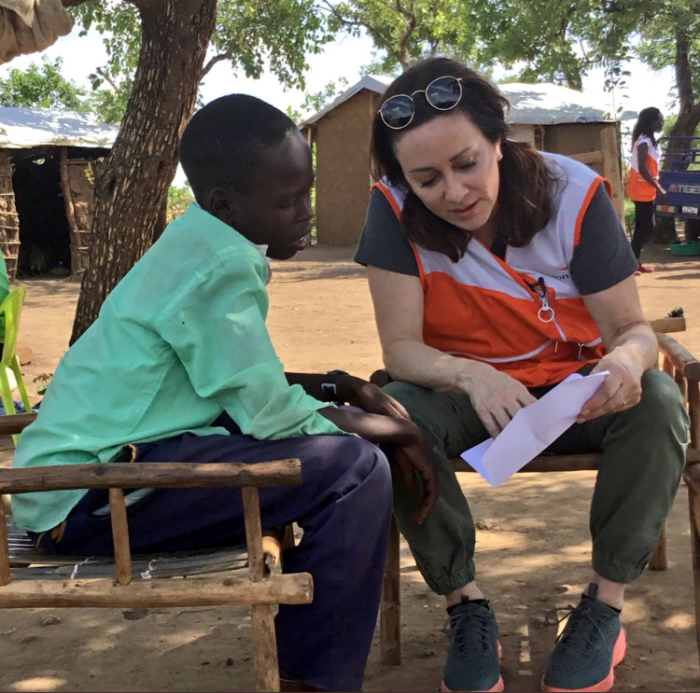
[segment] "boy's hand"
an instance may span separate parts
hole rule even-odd
[[[437,467],[433,453],[424,440],[412,446],[395,446],[389,458],[397,472],[403,477],[406,488],[410,490],[415,486],[415,473],[421,478],[423,485],[423,494],[420,507],[414,516],[414,521],[418,526],[425,521],[432,511],[439,497],[439,487]]]
[[[420,507],[415,516],[415,521],[419,524],[425,520],[437,502],[439,491],[437,464],[432,451],[428,446],[420,430],[411,420],[402,417],[378,415],[338,408],[327,408],[319,410],[319,414],[330,420],[339,428],[348,433],[354,433],[368,441],[379,445],[386,444],[393,446],[394,455],[389,455],[410,490],[415,484],[416,472],[423,482],[423,495]]]
[[[359,408],[368,413],[410,419],[408,412],[398,401],[385,393],[375,385],[352,375],[340,375],[336,382],[339,399]]]

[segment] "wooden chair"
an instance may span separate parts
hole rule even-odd
[[[691,420],[690,441],[687,453],[687,463],[684,478],[688,486],[691,518],[692,557],[695,585],[696,637],[700,657],[700,388],[700,362],[666,333],[684,331],[686,327],[684,317],[670,317],[649,321],[658,338],[663,370],[673,377],[688,405]],[[400,535],[393,521],[389,544],[383,585],[380,618],[381,657],[382,663],[396,665],[401,663],[400,610]],[[545,455],[536,458],[519,471],[522,473],[597,470],[599,454],[593,453],[561,456]],[[665,570],[667,566],[666,553],[666,530],[664,527],[656,550],[648,566],[653,570]],[[460,457],[452,460],[456,472],[474,472]],[[372,379],[381,385],[381,376],[375,374]]]
[[[0,608],[87,607],[122,608],[145,608],[187,606],[250,605],[256,686],[257,691],[280,691],[280,686],[272,604],[310,604],[313,593],[312,579],[309,573],[281,574],[276,569],[288,536],[262,535],[258,487],[294,485],[301,482],[301,465],[297,458],[256,464],[123,463],[57,466],[28,469],[0,469]],[[149,556],[131,556],[123,488],[184,488],[188,487],[242,487],[246,546],[231,549]],[[8,522],[2,494],[73,489],[108,489],[115,554],[113,558],[50,556],[35,549],[24,533],[14,530]],[[0,436],[17,434],[35,418],[34,413],[0,417]],[[235,572],[248,566],[248,575]]]

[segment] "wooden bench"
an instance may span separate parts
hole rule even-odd
[[[0,468],[0,608],[90,607],[107,608],[145,608],[187,606],[252,605],[251,621],[256,687],[257,691],[280,691],[280,686],[272,606],[280,604],[309,604],[313,594],[312,578],[309,573],[278,574],[281,551],[290,543],[289,530],[262,534],[258,488],[300,484],[302,466],[297,458],[256,464],[219,463],[215,464],[179,463],[123,463],[58,466],[18,470]],[[124,489],[145,488],[185,488],[190,487],[242,487],[246,545],[227,549],[131,557]],[[2,494],[73,489],[108,489],[111,520],[115,551],[114,557],[87,558],[49,555],[35,548],[25,533],[15,530],[9,522]],[[0,417],[0,436],[17,434],[36,417],[32,414]]]
[[[667,333],[685,331],[686,326],[684,317],[669,317],[649,322],[657,335],[661,355],[659,364],[676,382],[687,403],[691,421],[690,436],[684,480],[688,484],[691,519],[692,561],[695,583],[696,639],[700,657],[700,386],[700,362]],[[400,535],[393,521],[384,578],[380,615],[381,659],[384,664],[401,664],[400,611]],[[592,453],[560,456],[546,455],[537,457],[523,468],[520,473],[597,470],[599,455]],[[653,570],[665,570],[667,566],[666,553],[666,530],[664,527],[656,550],[648,566]],[[460,457],[452,460],[455,472],[474,472]],[[375,374],[373,381],[381,384],[379,377]]]

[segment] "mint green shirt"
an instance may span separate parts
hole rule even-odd
[[[263,440],[342,432],[317,411],[328,406],[307,395],[299,385],[289,386],[265,325],[269,305],[265,286],[269,267],[259,251],[240,234],[193,204],[184,215],[170,224],[161,237],[105,300],[96,323],[72,346],[57,367],[36,421],[21,434],[12,464],[16,468],[113,461],[124,444],[161,440],[189,432],[201,436],[228,433],[210,424],[224,411],[228,413],[244,433]],[[48,530],[62,522],[87,491],[75,490],[15,495],[12,499],[13,521],[17,527],[38,532]]]

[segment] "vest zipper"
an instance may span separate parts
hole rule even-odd
[[[541,306],[538,311],[537,316],[540,321],[546,324],[553,323],[559,333],[562,341],[567,341],[566,336],[557,321],[554,309],[550,306],[547,295],[547,289],[545,281],[543,277],[539,277],[537,282],[533,284],[528,284],[529,288],[537,295],[541,302]]]

